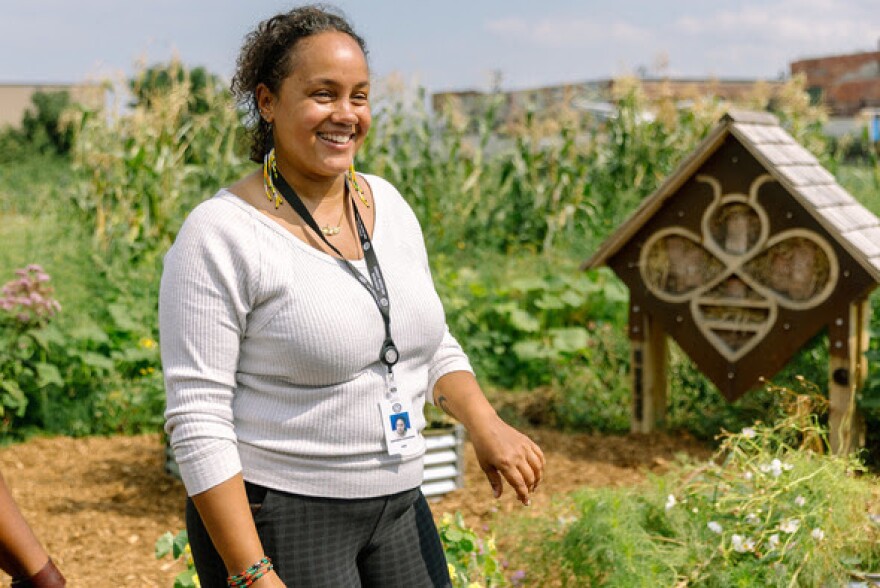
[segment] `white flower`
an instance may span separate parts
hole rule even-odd
[[[798,507],[802,507],[806,504],[806,500],[803,496],[799,495],[800,496],[797,496],[794,502]]]
[[[768,545],[769,549],[773,550],[777,548],[779,546],[780,540],[779,536],[778,534],[774,534],[769,537],[768,541]]]
[[[715,521],[712,521],[708,522],[707,527],[713,532],[717,534],[721,534],[723,529],[722,530],[722,526],[717,522]]]
[[[746,471],[743,476],[747,481],[751,481],[753,477],[753,473],[750,471]]]
[[[789,464],[781,462],[778,458],[774,458],[769,465],[765,464],[760,466],[760,470],[765,473],[770,473],[774,478],[780,476],[784,470],[786,471],[792,469],[793,466]]]
[[[731,536],[731,543],[734,550],[740,553],[744,553],[753,551],[755,547],[754,539],[735,534]]]
[[[755,437],[756,436],[756,432],[754,428],[750,427],[746,427],[742,429],[742,435],[745,437],[750,439]]]
[[[674,507],[675,506],[677,502],[674,496],[675,495],[669,494],[665,505],[665,510],[668,511]]]
[[[746,522],[753,525],[757,524],[761,521],[758,515],[754,513],[748,513],[745,518]]]
[[[800,519],[788,519],[781,524],[779,528],[783,532],[789,534],[795,533],[799,529],[800,523]]]
[[[825,535],[824,531],[820,528],[814,528],[811,533],[811,537],[817,541],[820,541],[824,539]]]

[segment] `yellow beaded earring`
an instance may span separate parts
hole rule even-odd
[[[349,166],[348,175],[348,179],[353,188],[358,195],[363,204],[368,208],[370,207],[369,203],[366,198],[363,190],[360,186],[357,180],[355,169],[353,163]]]
[[[267,138],[267,146],[263,164],[263,170],[264,190],[269,201],[274,203],[275,208],[278,209],[283,203],[283,198],[274,185],[273,179],[273,175],[277,173],[277,164],[275,156],[274,145],[271,126],[270,126]]]

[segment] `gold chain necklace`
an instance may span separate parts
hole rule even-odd
[[[345,212],[345,198],[343,198],[340,216],[337,222],[336,226],[325,225],[320,227],[322,234],[328,237],[336,236],[340,233],[342,222]]]

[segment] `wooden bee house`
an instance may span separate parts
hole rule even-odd
[[[767,113],[730,112],[679,167],[598,250],[583,266],[588,269],[607,264],[630,289],[629,334],[632,345],[633,408],[631,429],[647,433],[663,423],[667,396],[666,335],[671,336],[730,402],[778,372],[801,347],[827,325],[830,342],[829,390],[832,448],[843,453],[863,444],[864,431],[853,400],[865,377],[870,292],[880,281],[880,221],[840,186],[830,174]]]

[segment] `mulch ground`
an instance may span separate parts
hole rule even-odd
[[[100,586],[119,587],[172,587],[174,576],[182,569],[180,563],[154,559],[154,542],[164,531],[176,532],[184,526],[182,514],[185,492],[180,482],[164,473],[164,451],[159,435],[145,435],[132,437],[37,439],[0,449],[0,468],[24,514],[65,575],[71,588]],[[548,430],[525,431],[542,447],[547,458],[546,477],[527,512],[538,515],[551,508],[553,496],[586,486],[629,486],[643,481],[648,472],[662,473],[680,452],[703,458],[712,453],[708,447],[692,439],[665,435],[606,436],[562,433]],[[461,512],[470,526],[480,530],[497,516],[523,510],[508,487],[500,500],[495,500],[469,444],[465,447],[466,464],[465,487],[431,504],[436,517],[445,512]],[[0,584],[9,579],[0,571]]]

